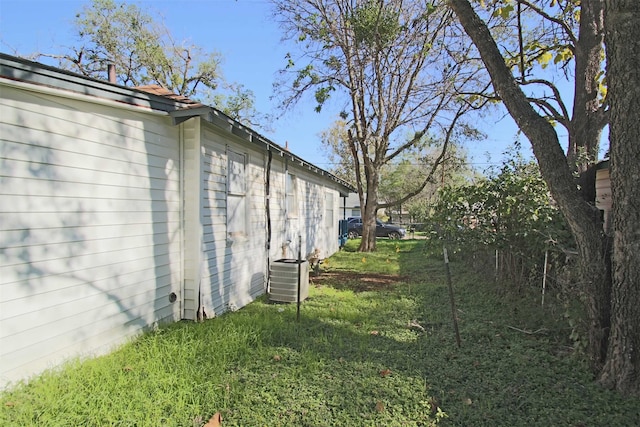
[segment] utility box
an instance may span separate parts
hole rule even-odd
[[[308,297],[309,289],[309,264],[307,260],[298,261],[297,259],[279,259],[271,263],[270,268],[271,273],[270,278],[270,285],[269,298],[271,301],[284,302],[297,302],[298,288],[298,276],[300,273],[300,301],[304,301]]]
[[[339,220],[339,248],[343,248],[348,240],[348,221],[345,219],[341,220]]]

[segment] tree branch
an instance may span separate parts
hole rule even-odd
[[[532,10],[539,15],[551,22],[558,24],[564,31],[574,45],[577,43],[577,39],[572,30],[563,20],[553,17],[539,7],[526,0],[516,0],[521,4],[526,6]]]
[[[459,119],[468,111],[468,104],[461,104],[447,130],[445,138],[441,152],[435,160],[428,174],[419,187],[413,191],[398,199],[393,201],[378,205],[378,208],[382,209],[388,207],[397,206],[414,197],[420,193],[426,186],[430,182],[432,182],[433,176],[438,166],[440,166],[444,159],[453,134],[453,132]]]
[[[568,111],[562,99],[560,92],[556,86],[552,83],[546,80],[542,79],[535,79],[520,83],[523,85],[536,84],[541,84],[548,87],[553,93],[553,98],[557,104],[558,104],[562,111],[562,116],[567,123],[569,123],[571,119],[569,115]]]

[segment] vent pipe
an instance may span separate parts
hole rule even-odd
[[[108,81],[111,83],[115,84],[116,82],[116,71],[115,64],[111,63],[110,63],[107,65],[108,69]]]

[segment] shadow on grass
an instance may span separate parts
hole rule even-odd
[[[627,426],[640,425],[640,410],[636,401],[596,387],[585,366],[570,354],[565,327],[540,310],[534,300],[521,299],[516,304],[497,298],[491,288],[464,261],[453,259],[452,270],[463,346],[456,348],[442,261],[423,250],[424,242],[404,241],[378,245],[381,253],[362,262],[362,254],[344,254],[313,283],[309,298],[302,304],[300,323],[296,322],[296,304],[270,304],[263,298],[240,310],[198,324],[180,323],[147,335],[118,352],[56,375],[55,386],[40,387],[42,380],[3,398],[0,420],[9,425],[49,424],[54,425],[202,425],[217,411],[223,412],[223,426],[431,426],[440,418],[440,425],[463,426]],[[15,421],[23,403],[27,414],[21,423]],[[388,272],[387,259],[400,266],[396,273]],[[348,263],[358,263],[358,272],[348,272]]]
[[[424,409],[433,416],[439,407],[448,415],[442,425],[477,426],[551,425],[581,426],[640,425],[640,410],[636,402],[600,388],[594,382],[586,366],[573,353],[568,337],[569,331],[563,321],[556,321],[538,307],[536,301],[524,298],[516,304],[498,298],[490,285],[476,276],[468,263],[452,262],[452,269],[462,341],[461,349],[455,346],[449,297],[445,281],[443,260],[427,256],[420,243],[405,243],[398,255],[401,276],[374,273],[328,274],[316,282],[322,288],[327,287],[351,294],[342,301],[335,301],[335,295],[314,295],[303,306],[303,317],[294,335],[271,331],[268,344],[295,354],[313,354],[327,374],[322,390],[340,399],[340,406],[347,409],[358,400],[350,397],[364,385],[358,375],[374,377],[388,370],[393,377],[405,382],[407,394],[393,400],[396,413],[416,403],[408,396],[419,390]],[[385,393],[399,386],[387,380],[374,382],[380,395],[372,394],[370,399],[390,399]],[[315,312],[316,305],[325,305],[324,299],[331,299],[336,307],[327,313]],[[350,315],[346,305],[359,305],[359,310]]]

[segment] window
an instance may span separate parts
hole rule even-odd
[[[297,180],[296,176],[288,173],[286,175],[285,192],[286,190],[286,213],[288,218],[298,218],[298,201]]]
[[[325,194],[325,226],[329,229],[334,226],[334,196],[332,192],[327,191]]]
[[[246,186],[246,155],[228,150],[228,165],[227,188],[227,235],[229,239],[247,236]]]

